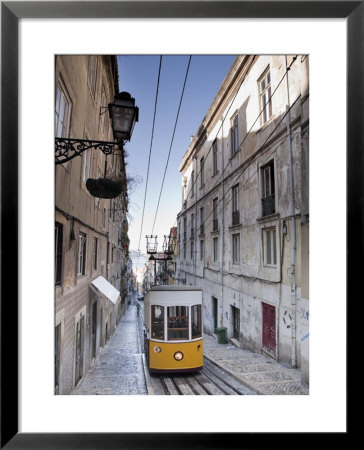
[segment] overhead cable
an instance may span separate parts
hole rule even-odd
[[[158,212],[160,201],[164,183],[166,173],[172,147],[175,133],[179,116],[180,111],[185,88],[189,70],[191,60],[192,56],[189,56],[189,59],[183,86],[180,100],[176,118],[173,132],[170,146],[164,173],[161,187],[157,206],[153,224],[151,235],[153,235],[154,228]]]

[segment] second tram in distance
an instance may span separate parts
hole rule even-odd
[[[203,366],[203,344],[202,321],[202,291],[199,287],[179,285],[160,285],[152,287],[145,297],[144,306],[144,324],[145,350],[148,367],[150,372],[188,372],[201,370]]]

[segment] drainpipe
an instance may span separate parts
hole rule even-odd
[[[221,297],[221,318],[220,320],[222,328],[223,324],[223,311],[224,289],[224,231],[225,223],[224,212],[225,208],[224,193],[224,152],[223,131],[223,127],[224,121],[222,117],[221,134],[221,140],[222,144],[221,149],[222,149],[221,154],[221,164],[222,178],[221,182],[222,194],[222,206],[221,241]]]
[[[288,142],[289,156],[288,160],[289,168],[290,201],[291,219],[291,234],[292,238],[291,243],[291,269],[290,273],[291,277],[291,313],[292,317],[291,334],[292,358],[292,367],[297,367],[296,344],[296,280],[295,276],[296,260],[296,234],[295,211],[295,204],[293,170],[293,161],[290,122],[290,99],[289,92],[288,71],[286,78],[287,92],[287,130]],[[287,70],[287,56],[285,56],[286,72]]]

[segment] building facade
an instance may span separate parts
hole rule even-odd
[[[127,293],[128,251],[129,247],[127,213],[128,204],[124,152],[120,149],[107,156],[98,149],[90,149],[69,161],[55,166],[55,358],[55,394],[68,394],[78,384],[110,337],[124,312]],[[118,92],[118,73],[116,57],[92,55],[58,55],[55,61],[55,137],[105,141],[114,141],[107,106]],[[86,186],[86,180],[115,177],[123,181],[124,188],[121,195],[111,200],[92,196]],[[110,298],[92,282],[100,279],[104,286],[112,286],[115,297]]]
[[[215,333],[216,328],[225,327],[227,336],[234,344],[253,351],[266,354],[277,360],[301,369],[303,381],[308,382],[309,304],[308,282],[309,220],[308,174],[309,138],[309,101],[308,55],[244,55],[236,58],[183,158],[180,168],[182,176],[182,208],[177,218],[178,230],[178,274],[188,284],[201,286],[204,293],[204,328],[206,333]]]

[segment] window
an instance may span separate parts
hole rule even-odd
[[[262,111],[262,124],[266,123],[272,115],[272,111],[271,88],[271,84],[270,71],[269,68],[261,78],[259,82],[260,98],[260,107]]]
[[[200,240],[200,260],[203,260],[204,258],[204,240]]]
[[[218,238],[214,238],[213,241],[213,261],[216,262],[217,262],[218,258]]]
[[[79,236],[79,240],[78,261],[78,276],[85,275],[85,269],[86,263],[85,265],[86,259],[86,236],[84,233],[80,233]]]
[[[217,173],[218,169],[217,159],[218,155],[217,150],[217,140],[215,139],[213,143],[212,150],[213,148],[213,175],[215,175]]]
[[[191,238],[195,237],[194,236],[194,215],[192,212],[191,217]]]
[[[277,266],[277,257],[276,234],[276,228],[271,228],[269,229],[263,229],[263,246],[264,266]]]
[[[68,137],[69,133],[71,112],[71,103],[70,98],[62,82],[59,82],[57,85],[56,95],[55,116],[55,137]]]
[[[204,207],[201,207],[200,210],[200,234],[204,234]]]
[[[202,331],[201,310],[201,305],[195,305],[191,307],[191,317],[192,335],[192,339],[194,339],[202,336]]]
[[[184,242],[183,247],[183,258],[186,259],[186,242]]]
[[[88,81],[91,91],[92,95],[95,95],[96,83],[96,78],[97,60],[97,56],[95,55],[91,55],[89,56],[88,67]]]
[[[188,320],[188,306],[172,306],[168,308],[168,340],[188,339],[189,335]]]
[[[232,187],[232,225],[236,225],[240,223],[240,219],[239,202],[239,184],[238,184]]]
[[[93,269],[96,270],[97,268],[98,249],[98,240],[99,239],[95,238],[93,240]]]
[[[232,150],[231,152],[233,156],[237,152],[239,148],[238,133],[238,114],[236,114],[232,120],[230,134],[231,132],[231,146]]]
[[[183,186],[183,201],[184,203],[187,199],[187,179],[184,179]]]
[[[217,231],[218,229],[218,221],[217,214],[218,198],[214,198],[213,201],[213,231]]]
[[[91,167],[91,160],[92,152],[89,150],[87,150],[82,153],[82,180],[85,184],[87,180],[89,177],[90,179]]]
[[[57,222],[55,224],[55,283],[56,285],[60,285],[62,280],[62,263],[63,255],[62,257],[63,251],[63,225]]]
[[[234,234],[232,237],[232,263],[235,264],[239,264],[240,252],[240,234]]]
[[[195,242],[191,241],[190,246],[190,259],[193,260],[194,254],[194,243]]]
[[[185,241],[187,237],[186,238],[187,230],[187,221],[186,217],[184,217],[183,222],[184,229],[183,234],[184,241]]]
[[[193,169],[191,176],[191,197],[195,196],[194,195],[194,171]]]
[[[205,182],[204,181],[204,158],[202,157],[200,161],[200,185],[201,189],[203,187]]]
[[[275,213],[275,191],[274,168],[274,164],[273,160],[261,169],[262,177],[262,215],[264,216],[269,215]]]
[[[100,115],[99,121],[100,127],[100,131],[103,133],[101,134],[105,134],[105,118],[106,110],[104,109],[102,109]],[[104,85],[102,88],[101,101],[101,108],[105,107],[106,105],[106,93]]]
[[[152,305],[151,308],[151,338],[154,339],[160,340],[164,340],[164,307],[162,306],[156,305]]]

